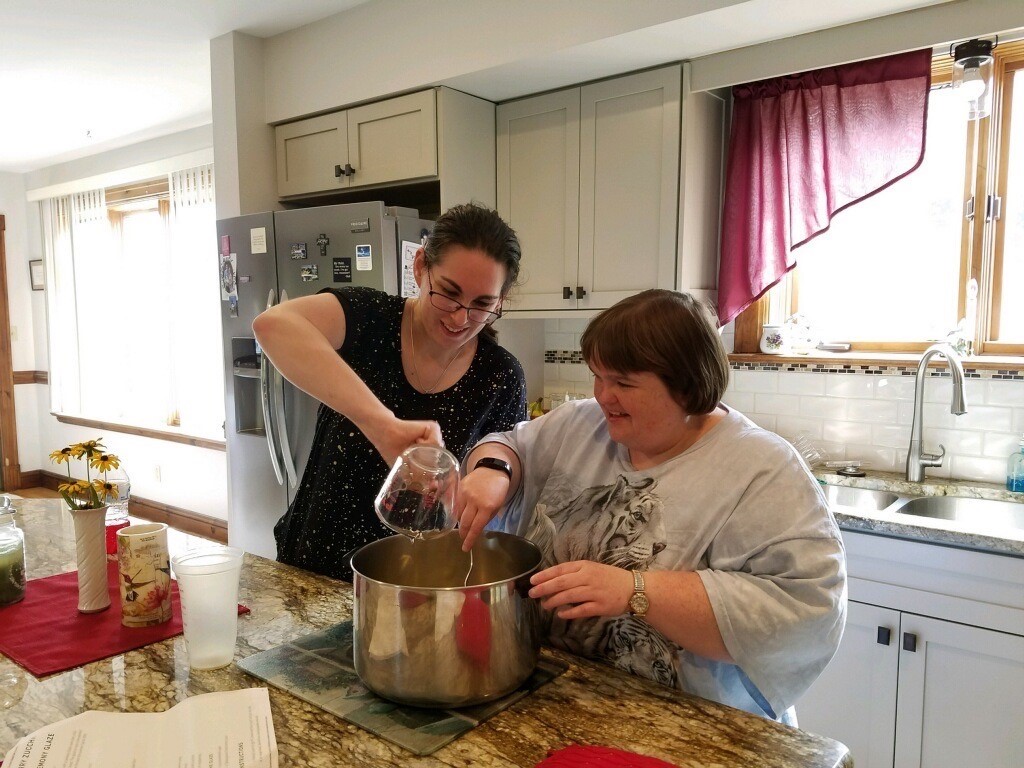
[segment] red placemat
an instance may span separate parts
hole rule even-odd
[[[166,623],[150,627],[127,628],[121,624],[120,599],[117,562],[108,562],[108,587],[111,599],[111,607],[95,614],[82,614],[77,611],[78,599],[77,571],[28,581],[23,601],[0,609],[0,652],[39,677],[70,669],[172,637],[182,633],[182,626],[177,581],[171,583],[172,619]],[[239,614],[248,613],[249,609],[240,605]]]
[[[565,748],[550,751],[547,758],[537,764],[536,768],[678,768],[675,765],[658,759],[612,748],[605,747],[573,745]]]

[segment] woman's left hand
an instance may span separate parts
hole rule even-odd
[[[617,616],[624,613],[634,589],[633,574],[622,568],[584,560],[561,563],[535,574],[531,579],[532,588],[528,595],[541,600],[542,608],[555,611],[558,617],[565,620],[599,616]]]

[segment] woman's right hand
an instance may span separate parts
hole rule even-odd
[[[393,466],[396,460],[405,450],[414,445],[431,445],[443,448],[444,443],[439,423],[432,421],[401,420],[391,415],[380,424],[371,429],[364,429],[364,432],[389,467]]]
[[[469,551],[485,527],[505,503],[510,486],[510,480],[505,474],[487,469],[474,469],[461,480],[455,506],[455,517],[459,524],[459,534],[463,540],[462,551]]]

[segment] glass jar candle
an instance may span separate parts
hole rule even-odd
[[[14,510],[8,497],[2,496],[0,500],[0,607],[23,600],[25,594],[26,572],[24,533],[17,527],[14,517]]]

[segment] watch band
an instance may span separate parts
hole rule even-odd
[[[486,468],[496,470],[505,473],[511,482],[513,477],[513,471],[510,463],[502,459],[494,457],[483,457],[476,462],[474,466],[474,470],[480,468]]]
[[[643,593],[645,590],[645,585],[644,580],[642,574],[639,570],[631,570],[634,578],[634,592]]]
[[[631,570],[634,581],[634,592],[630,597],[627,604],[628,609],[631,615],[641,618],[645,618],[650,606],[650,602],[645,592],[645,585],[643,577],[640,571],[636,570]]]

